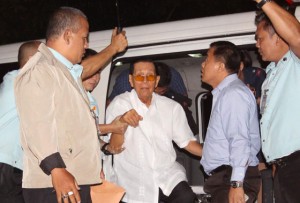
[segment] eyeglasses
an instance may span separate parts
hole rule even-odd
[[[135,81],[139,81],[140,82],[145,81],[146,78],[146,81],[155,81],[156,77],[155,75],[149,75],[145,76],[141,75],[134,75],[134,77]]]

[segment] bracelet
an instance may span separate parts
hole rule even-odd
[[[258,9],[262,9],[262,8],[267,2],[271,2],[273,0],[262,0],[256,5]]]
[[[105,143],[101,148],[101,151],[106,155],[113,155],[110,151],[105,148],[109,145],[109,143]]]

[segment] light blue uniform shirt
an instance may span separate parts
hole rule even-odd
[[[99,108],[96,100],[89,91],[88,93],[87,91],[87,95],[90,103],[90,109],[93,110],[96,116],[99,117]]]
[[[50,51],[51,51],[55,58],[67,67],[71,74],[74,79],[78,85],[83,94],[83,90],[84,91],[80,81],[81,81],[81,76],[83,69],[83,67],[81,65],[77,64],[73,65],[71,62],[58,52],[55,50],[49,47],[48,47]]]
[[[260,141],[259,126],[256,101],[253,94],[247,86],[240,80],[238,78],[236,74],[228,75],[212,92],[213,96],[213,101],[212,110],[206,136],[204,143],[203,152],[201,163],[205,171],[209,176],[211,171],[222,165],[229,165],[233,167],[231,178],[232,181],[243,181],[246,172],[247,166],[254,166],[258,165],[257,153],[259,152],[261,146]]]
[[[89,100],[90,110],[94,112],[95,116],[94,118],[96,122],[97,131],[98,135],[102,135],[101,134],[100,128],[98,124],[99,124],[99,108],[96,100],[92,95],[91,93],[87,91],[87,93],[86,91]],[[101,152],[103,158],[104,155],[103,152],[102,154]]]
[[[20,142],[20,125],[18,116],[15,102],[14,89],[14,80],[18,74],[18,70],[14,70],[6,74],[3,79],[3,82],[0,87],[0,162],[5,163],[22,170],[23,165],[22,162],[22,158],[23,154]]]
[[[262,86],[262,92],[261,109],[262,117],[260,122],[261,126],[262,144],[262,149],[268,163],[269,162],[288,155],[300,149],[300,74],[300,60],[293,52],[288,51],[283,58],[279,61],[277,65],[272,61],[267,68],[267,76]]]

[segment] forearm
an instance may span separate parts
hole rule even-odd
[[[105,67],[116,53],[124,51],[128,44],[125,34],[127,32],[123,31],[121,33],[117,34],[117,29],[115,28],[112,34],[112,36],[110,45],[100,52],[92,57],[87,58],[87,59],[82,61],[81,65],[83,66],[83,72],[81,76],[83,80],[91,76],[98,71],[99,71],[100,68]]]
[[[122,134],[112,133],[111,135],[110,142],[110,146],[115,149],[122,148],[122,146],[124,142],[124,135]]]
[[[194,155],[199,156],[199,157],[202,156],[202,145],[196,141],[190,141],[188,145],[183,149],[187,150],[190,153]]]
[[[250,147],[251,143],[247,140],[237,136],[235,136],[235,138],[229,140],[229,152],[230,150],[229,160],[230,160],[229,164],[232,168],[231,180],[234,181],[243,181],[248,165],[253,163],[252,159],[250,158],[251,154],[251,150]]]
[[[99,126],[101,134],[105,134],[110,133],[114,131],[113,125],[111,124],[99,124]]]
[[[100,68],[105,66],[109,63],[113,56],[117,53],[117,49],[112,46],[114,45],[111,44],[108,46],[103,50],[97,54],[86,59],[82,61],[81,65],[83,66],[83,72],[81,76],[82,80],[83,80],[91,76],[100,70]]]

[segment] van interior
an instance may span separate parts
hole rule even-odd
[[[201,83],[201,63],[205,60],[207,49],[203,49],[195,52],[185,52],[170,54],[149,55],[143,56],[144,58],[162,62],[175,69],[179,72],[183,80],[188,93],[188,97],[193,101],[190,109],[193,113],[194,120],[196,121],[199,129],[199,135],[195,135],[199,142],[203,143],[206,130],[210,114],[211,102],[211,98],[209,98],[209,91],[211,90],[209,86]],[[183,150],[176,148],[177,154],[177,161],[185,167],[190,185],[203,185],[205,179],[205,175],[199,164],[200,159],[199,158],[189,154]],[[123,70],[128,69],[132,61],[136,60],[136,57],[117,59],[112,65],[107,93],[108,97],[111,93],[117,77]],[[253,61],[253,66],[257,67],[264,68],[264,64],[260,63],[260,59],[257,53],[256,48],[253,44],[248,46],[238,46],[242,49],[248,50]]]

